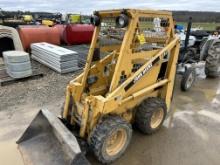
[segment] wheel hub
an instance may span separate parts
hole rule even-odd
[[[127,140],[127,136],[126,131],[122,129],[118,129],[118,130],[112,132],[112,133],[107,139],[106,153],[110,156],[113,156],[119,153],[124,146]]]
[[[154,112],[153,113],[152,117],[151,118],[151,124],[150,122],[151,128],[155,129],[156,128],[160,125],[163,120],[164,114],[164,112],[162,108],[159,109]]]
[[[190,88],[194,80],[193,74],[191,73],[188,78],[187,81],[186,85],[188,89],[189,88]]]

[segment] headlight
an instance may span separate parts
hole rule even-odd
[[[128,16],[124,14],[122,14],[116,18],[116,25],[121,28],[123,28],[127,26],[128,26],[129,20]]]
[[[119,25],[124,26],[125,22],[125,21],[121,16],[118,21]]]
[[[163,27],[169,27],[169,23],[168,19],[162,19],[160,23],[160,26]]]

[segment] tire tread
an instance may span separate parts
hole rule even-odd
[[[166,116],[167,110],[166,104],[163,99],[154,97],[150,97],[142,102],[137,108],[135,118],[135,124],[140,131],[145,134],[152,134],[156,132],[161,126]],[[163,109],[164,111],[164,116],[163,120],[159,126],[155,129],[153,129],[150,127],[150,123],[152,114],[156,108],[160,108],[159,107]]]

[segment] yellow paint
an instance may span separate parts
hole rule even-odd
[[[146,43],[145,36],[144,34],[140,34],[139,36],[138,34],[138,39],[141,45],[145,44]]]
[[[42,20],[42,25],[51,26],[55,25],[54,24],[54,22],[50,20]]]
[[[26,22],[31,22],[33,19],[32,15],[23,15],[23,20]]]
[[[70,23],[79,23],[81,19],[81,15],[77,14],[71,14],[69,17]]]
[[[64,119],[68,113],[69,109],[68,110],[70,95],[77,108],[77,110],[72,109],[72,122],[79,116],[81,125],[80,136],[86,138],[94,128],[101,117],[110,114],[120,115],[127,121],[131,122],[134,116],[133,108],[143,100],[149,97],[159,97],[165,100],[169,111],[173,89],[174,79],[176,72],[176,66],[179,50],[179,39],[174,34],[173,18],[170,12],[165,12],[146,10],[132,10],[128,9],[127,13],[130,18],[129,24],[126,28],[122,43],[110,46],[100,46],[98,41],[99,35],[101,29],[100,26],[95,27],[92,40],[83,74],[72,80],[71,80],[66,90],[66,102],[64,114]],[[140,18],[157,18],[160,17],[169,20],[169,27],[164,28],[166,35],[162,40],[157,38],[159,36],[145,36],[144,33],[137,34],[137,30],[139,27]],[[92,62],[93,55],[95,48],[100,48],[100,52],[109,52],[109,54],[98,62]],[[99,11],[99,16],[103,19],[106,17],[116,17],[120,15],[120,10],[111,10],[107,11]],[[160,73],[162,63],[166,62],[164,54],[169,54],[166,72],[163,78],[158,79],[159,71]],[[149,44],[153,45],[158,44],[154,49],[139,50],[137,49],[139,45]],[[88,84],[88,78],[94,77],[95,75],[97,79],[93,84]],[[131,71],[135,63],[141,64],[137,70]],[[120,82],[122,73],[126,75],[124,82]],[[129,87],[128,87],[133,81],[134,83]],[[139,29],[140,32],[143,29]]]

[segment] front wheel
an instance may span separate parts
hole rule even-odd
[[[118,116],[109,116],[105,118],[94,128],[94,129],[91,134],[89,141],[89,144],[91,149],[98,160],[104,164],[113,162],[117,159],[123,154],[130,143],[132,135],[132,130],[131,125]]]
[[[194,69],[187,69],[183,75],[181,82],[181,89],[182,91],[186,91],[190,90],[190,89],[194,83],[195,82],[196,74]]]

